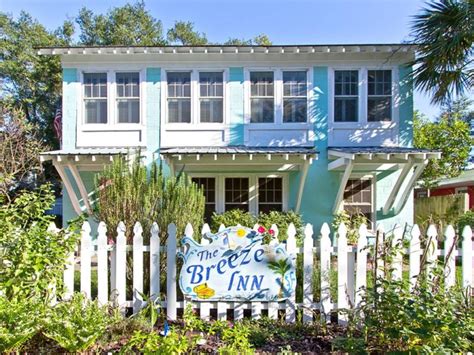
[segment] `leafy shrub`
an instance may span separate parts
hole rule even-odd
[[[241,321],[235,322],[233,326],[223,329],[222,334],[222,339],[226,345],[220,349],[220,353],[243,353],[245,354],[253,352],[251,343],[249,341],[250,332],[250,328],[245,324]]]
[[[97,196],[96,211],[96,218],[106,223],[110,227],[111,237],[115,236],[115,228],[121,220],[127,225],[127,238],[131,241],[133,230],[132,226],[137,221],[141,223],[145,232],[150,230],[152,222],[156,221],[160,228],[160,237],[166,241],[168,224],[176,223],[178,235],[183,235],[186,224],[191,223],[197,230],[202,224],[204,213],[205,199],[201,188],[190,180],[186,175],[180,174],[176,177],[164,177],[161,166],[156,161],[151,164],[150,171],[140,161],[140,151],[138,151],[135,158],[120,157],[96,176],[95,191]],[[130,163],[129,159],[134,159]]]
[[[24,343],[36,334],[39,329],[39,324],[38,320],[44,311],[42,304],[39,303],[26,298],[14,298],[13,300],[9,300],[4,297],[0,297],[0,352],[8,352],[19,349]]]
[[[51,313],[45,323],[44,335],[54,340],[62,347],[70,352],[85,351],[95,344],[98,339],[103,335],[109,325],[114,322],[113,318],[109,315],[106,308],[99,305],[97,301],[88,300],[82,293],[75,293],[70,300],[59,303],[52,309]]]
[[[471,211],[468,211],[458,218],[457,222],[458,226],[459,233],[461,234],[465,226],[468,225],[474,230],[474,210],[469,210]]]
[[[49,209],[54,201],[54,196],[48,185],[44,185],[35,192],[24,192],[20,195],[9,206],[0,206],[0,293],[10,299],[17,297],[39,297],[39,299],[48,300],[51,292],[51,285],[55,284],[57,292],[61,292],[62,276],[67,256],[74,251],[79,235],[75,232],[77,225],[73,224],[67,229],[61,229],[56,233],[47,230],[55,216],[45,215],[45,211]]]
[[[256,217],[251,214],[251,213],[236,209],[227,211],[221,214],[214,213],[211,222],[211,229],[216,232],[221,224],[227,226],[235,226],[239,224],[246,227],[252,228],[257,223],[269,230],[272,224],[276,224],[279,231],[278,239],[283,242],[287,237],[287,230],[290,223],[292,223],[296,226],[297,233],[296,237],[299,242],[301,242],[303,237],[303,223],[301,215],[291,211],[286,212],[272,211],[268,213],[261,213]]]
[[[351,215],[346,211],[344,210],[334,215],[332,226],[334,231],[337,231],[339,227],[342,223],[347,227],[347,239],[348,243],[353,245],[357,244],[359,227],[363,224],[368,224],[367,218],[359,211]]]

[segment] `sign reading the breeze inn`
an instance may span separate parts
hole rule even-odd
[[[216,234],[208,233],[206,237],[211,241],[208,245],[202,245],[190,238],[184,237],[182,243],[186,252],[177,254],[185,261],[179,276],[180,288],[185,296],[194,300],[225,301],[278,301],[286,299],[294,293],[296,284],[295,263],[294,256],[288,255],[283,244],[273,243],[266,245],[262,243],[263,235],[244,227],[237,226],[228,228]]]

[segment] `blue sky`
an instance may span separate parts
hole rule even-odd
[[[409,28],[412,16],[422,8],[425,1],[411,0],[238,0],[147,0],[147,7],[155,17],[162,20],[165,30],[178,20],[192,21],[198,30],[206,33],[209,40],[220,43],[231,37],[250,38],[261,33],[266,33],[275,44],[382,43],[398,43],[409,39]],[[17,15],[22,10],[26,10],[47,27],[53,29],[61,25],[65,17],[73,18],[84,5],[96,12],[104,12],[111,7],[123,5],[128,1],[109,0],[105,1],[89,0],[0,0],[0,10]],[[439,107],[430,105],[429,98],[422,94],[415,93],[415,108],[433,118],[439,113]]]

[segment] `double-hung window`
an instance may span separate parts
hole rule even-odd
[[[203,191],[205,198],[205,219],[209,224],[212,216],[216,209],[216,179],[212,177],[193,177],[192,181],[201,187]]]
[[[292,122],[307,122],[307,76],[306,71],[283,71],[283,123]]]
[[[87,124],[106,124],[108,119],[107,118],[107,73],[84,73],[83,82],[84,80],[84,100],[85,122]]]
[[[168,123],[191,123],[191,72],[167,72],[167,79],[168,101]]]
[[[372,183],[372,179],[367,179],[349,179],[346,185],[344,193],[344,208],[351,216],[354,215],[360,214],[364,215],[367,219],[370,225],[373,225],[374,220],[373,215],[373,204]]]
[[[258,211],[261,212],[267,213],[271,211],[283,211],[283,185],[281,177],[263,177],[258,179]]]
[[[223,72],[199,72],[200,112],[200,122],[207,123],[223,123]]]
[[[251,112],[250,123],[274,123],[274,72],[258,72],[254,71],[250,73],[250,98]]]
[[[116,74],[117,104],[117,113],[118,123],[140,123],[140,87],[139,72],[121,72]]]
[[[392,74],[391,70],[368,70],[368,99],[367,106],[368,114],[367,119],[369,122],[386,121],[390,121],[392,117]]]
[[[357,70],[336,70],[334,73],[335,78],[334,95],[334,122],[358,122],[358,108],[359,92],[358,90],[359,74]]]
[[[248,212],[249,210],[249,178],[225,178],[225,210],[239,209]]]

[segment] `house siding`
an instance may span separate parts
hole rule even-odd
[[[147,131],[146,135],[147,153],[149,159],[153,159],[153,156],[159,153],[160,141],[160,115],[161,109],[160,105],[161,93],[161,68],[147,68],[146,73],[146,121]]]
[[[62,149],[67,150],[76,148],[76,130],[77,104],[78,86],[79,82],[78,77],[78,70],[75,68],[63,68],[63,100],[62,104],[63,106],[62,129]]]
[[[244,145],[244,69],[241,67],[231,67],[229,70],[229,79],[230,101],[230,130],[229,145]]]
[[[401,65],[398,67],[399,77],[399,146],[406,147],[413,147],[413,99],[412,66]]]

